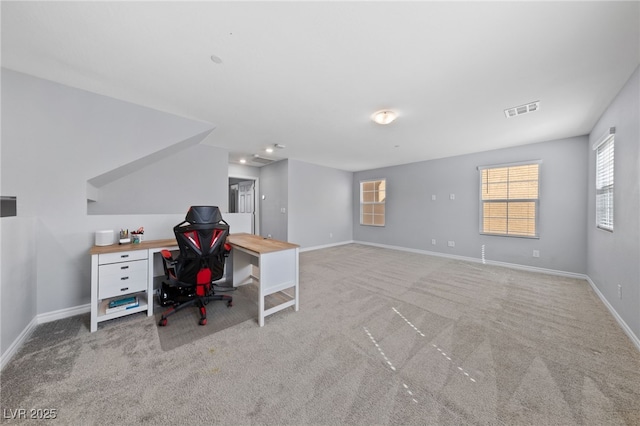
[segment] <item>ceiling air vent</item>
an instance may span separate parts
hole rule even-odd
[[[504,110],[506,118],[510,118],[527,113],[537,111],[540,106],[540,101],[536,101],[527,104],[507,109]]]
[[[257,163],[264,164],[269,164],[274,161],[272,160],[260,157],[256,155],[252,158],[252,161]]]

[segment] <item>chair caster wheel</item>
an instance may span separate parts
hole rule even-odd
[[[202,325],[203,326],[207,324],[207,319],[205,318],[203,320],[202,318],[199,322],[199,325]]]
[[[227,303],[227,307],[231,307],[233,306],[233,302],[232,301],[228,301]]]
[[[158,324],[160,326],[167,326],[167,319],[165,318],[163,319],[161,319]]]

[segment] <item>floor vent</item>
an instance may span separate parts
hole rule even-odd
[[[540,101],[536,101],[527,104],[507,109],[504,110],[506,118],[510,118],[527,113],[537,111],[540,107]]]

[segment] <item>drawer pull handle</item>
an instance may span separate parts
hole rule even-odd
[[[128,266],[122,266],[121,269],[122,270],[128,269],[130,267]]]
[[[126,258],[130,256],[127,254],[123,255],[121,255],[121,258]]]
[[[130,278],[127,276],[125,277],[121,277],[121,280],[126,280]]]
[[[124,287],[126,288],[121,288],[120,292],[121,291],[125,291],[129,289],[128,287]]]

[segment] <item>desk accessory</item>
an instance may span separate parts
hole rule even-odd
[[[112,230],[99,230],[101,231],[96,231],[95,236],[95,245],[98,246],[106,246],[114,244],[114,231]]]
[[[121,229],[120,234],[119,240],[119,244],[126,244],[131,242],[131,240],[129,236],[129,232],[128,229],[124,230]]]
[[[144,227],[139,227],[136,231],[132,231],[131,234],[132,243],[137,244],[135,243],[139,243],[143,241]]]

